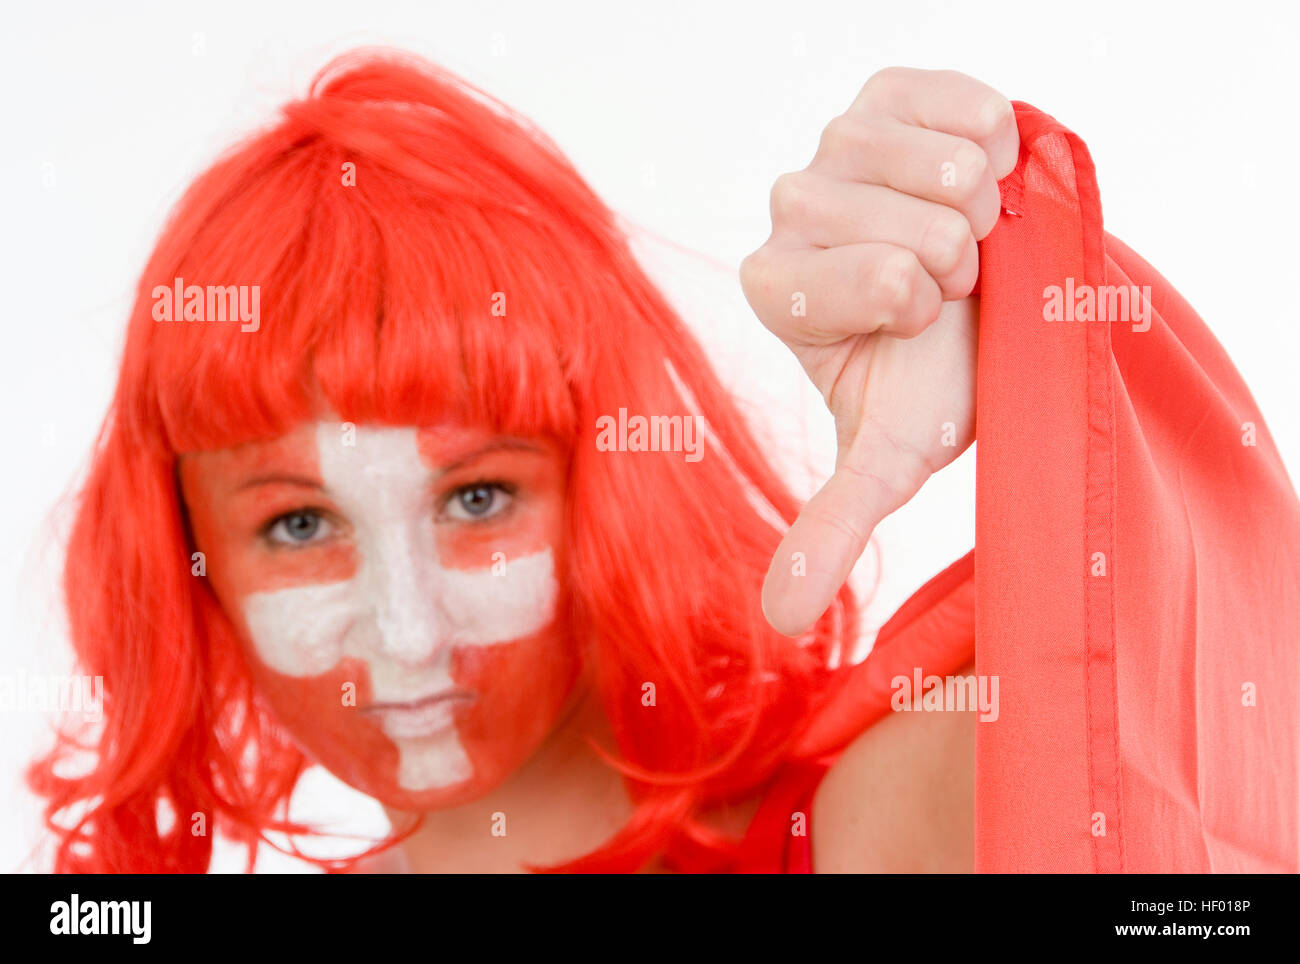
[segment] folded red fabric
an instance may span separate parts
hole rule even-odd
[[[977,394],[976,671],[1001,677],[999,720],[976,730],[976,868],[983,871],[1296,872],[1300,861],[1300,503],[1247,386],[1201,319],[1167,281],[1104,228],[1093,164],[1082,140],[1040,110],[1017,103],[1022,152],[1016,171],[1002,183],[1005,213],[981,247],[981,322]],[[1057,293],[1073,292],[1073,314]]]

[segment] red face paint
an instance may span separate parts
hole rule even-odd
[[[556,574],[562,570],[563,462],[552,446],[461,429],[424,430],[359,427],[352,438],[336,424],[307,425],[279,440],[184,457],[180,475],[198,548],[206,553],[211,586],[241,635],[258,685],[276,714],[307,753],[346,782],[399,810],[435,809],[474,799],[505,780],[547,738],[571,693],[579,671],[578,653],[560,618]],[[441,715],[447,725],[438,733],[424,725]]]

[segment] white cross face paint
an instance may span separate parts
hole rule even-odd
[[[241,603],[249,637],[259,660],[274,673],[294,679],[321,677],[350,660],[365,665],[370,685],[370,702],[356,711],[375,722],[398,749],[397,785],[415,793],[463,783],[474,777],[475,765],[458,734],[457,717],[480,696],[453,678],[454,656],[468,650],[507,647],[541,632],[554,621],[558,591],[553,550],[546,544],[494,566],[456,567],[440,558],[435,497],[438,473],[421,454],[418,433],[414,428],[359,427],[353,445],[345,445],[338,423],[320,423],[314,433],[322,489],[349,525],[355,562],[340,578],[248,593]]]

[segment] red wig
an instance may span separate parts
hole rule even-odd
[[[451,418],[504,433],[555,439],[569,459],[562,605],[617,738],[607,757],[624,772],[637,807],[628,824],[599,850],[557,870],[639,869],[681,835],[725,855],[730,843],[692,819],[701,807],[754,793],[786,759],[825,698],[833,664],[857,627],[848,590],[807,636],[793,641],[770,630],[758,606],[761,581],[781,533],[770,519],[792,520],[797,508],[690,333],[636,263],[615,217],[543,134],[496,100],[441,69],[401,54],[350,54],[327,66],[277,125],[245,142],[201,176],[178,203],[143,274],[132,311],[118,385],[80,498],[64,574],[71,635],[83,672],[104,677],[104,720],[96,733],[61,732],[54,750],[29,770],[31,787],[47,798],[46,822],[59,838],[55,869],[68,872],[202,872],[209,866],[212,835],[192,833],[191,814],[247,845],[250,871],[266,831],[315,832],[287,821],[288,797],[308,761],[257,695],[234,628],[203,577],[191,574],[191,542],[176,480],[177,455],[275,437],[327,411],[354,422],[417,425]],[[598,452],[596,419],[619,411],[703,415],[709,431],[705,458]],[[260,285],[261,327],[157,322],[152,291],[178,278],[190,283]],[[95,749],[93,770],[69,777],[61,765],[87,742]],[[654,713],[641,706],[642,686],[656,685]]]

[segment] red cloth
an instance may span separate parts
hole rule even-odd
[[[791,808],[808,807],[825,764],[888,709],[894,675],[947,675],[968,662],[973,628],[976,672],[999,679],[999,718],[976,724],[975,863],[979,872],[1300,872],[1300,504],[1249,390],[1201,319],[1157,271],[1104,230],[1093,164],[1082,140],[1044,113],[1016,102],[1022,149],[1016,170],[1001,183],[1004,212],[981,248],[976,551],[936,578],[899,610],[863,663],[846,669],[832,698],[800,742],[800,758],[780,774],[750,827],[742,870],[809,870],[811,837],[791,838]],[[1131,305],[1128,322],[1045,320],[1045,292],[1053,285],[1078,291],[1123,285],[1150,286],[1149,329]]]
[[[981,320],[977,407],[977,673],[1001,676],[1002,717],[976,730],[976,866],[978,870],[1296,872],[1300,866],[1300,504],[1249,390],[1203,322],[1165,279],[1104,229],[1093,166],[1084,143],[1046,114],[1017,103],[1022,143],[1018,169],[1003,183],[1005,213],[981,247]],[[1121,323],[1043,321],[1044,289],[1070,278],[1078,284],[1151,286],[1150,328]]]

